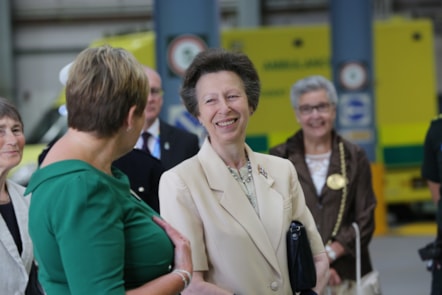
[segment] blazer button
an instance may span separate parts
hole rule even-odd
[[[277,282],[275,281],[271,283],[270,287],[272,291],[276,291],[280,288],[277,287],[279,286]]]
[[[145,188],[143,187],[139,187],[138,190],[138,192],[144,192],[145,190]]]

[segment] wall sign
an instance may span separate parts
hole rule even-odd
[[[167,53],[167,57],[169,68],[173,73],[179,76],[182,76],[195,57],[199,52],[204,51],[207,47],[206,42],[201,38],[195,35],[186,34],[174,37],[171,41],[168,46]]]
[[[366,86],[368,79],[368,75],[366,66],[359,62],[348,62],[343,64],[339,71],[339,79],[340,83],[345,89],[350,90],[357,90],[362,88]]]

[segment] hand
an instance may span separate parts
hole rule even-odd
[[[178,269],[182,269],[186,270],[192,274],[193,269],[191,253],[190,241],[186,238],[168,223],[162,219],[154,215],[153,219],[159,226],[163,228],[171,240],[175,247],[174,256],[174,267]]]
[[[329,285],[331,286],[335,286],[341,284],[341,279],[337,272],[334,268],[330,268],[329,271]]]

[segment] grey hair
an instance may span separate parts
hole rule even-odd
[[[333,105],[337,105],[338,99],[336,90],[332,82],[328,80],[322,76],[318,75],[313,75],[315,76],[311,76],[301,79],[291,86],[290,97],[292,107],[297,108],[299,105],[299,98],[303,95],[309,92],[320,90],[322,89],[326,91],[329,100]]]

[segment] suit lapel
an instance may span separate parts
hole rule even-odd
[[[29,201],[30,196],[24,197],[24,187],[18,186],[11,182],[7,181],[8,190],[12,199],[15,203],[14,202],[14,207],[16,212],[16,216],[19,227],[20,234],[22,242],[22,251],[21,258],[26,269],[29,274],[30,270],[33,257],[33,247],[31,239],[29,235],[28,224]]]
[[[279,240],[275,236],[273,230],[282,223],[282,216],[281,212],[282,204],[282,198],[274,193],[270,186],[274,181],[270,178],[265,179],[258,174],[257,166],[251,158],[253,172],[252,172],[259,205],[260,216],[259,218],[241,188],[238,182],[234,180],[224,163],[212,148],[207,138],[202,146],[198,156],[202,167],[205,172],[209,185],[212,190],[221,192],[222,196],[219,201],[220,205],[242,226],[256,246],[277,272],[279,267],[275,252]],[[249,157],[252,152],[248,148]]]
[[[171,137],[169,136],[170,130],[166,124],[165,124],[160,120],[159,124],[160,134],[160,145],[161,155],[163,155],[168,152],[168,151],[170,148],[171,142],[170,144]]]

